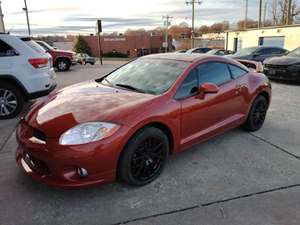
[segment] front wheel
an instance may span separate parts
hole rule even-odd
[[[254,100],[254,101],[250,110],[247,120],[244,125],[244,128],[248,131],[253,132],[259,130],[262,126],[265,120],[265,119],[267,112],[268,106],[268,102],[266,98],[264,96],[260,95]]]
[[[118,176],[121,180],[130,185],[137,186],[142,186],[147,184],[151,182],[157,178],[161,173],[166,163],[167,158],[169,153],[169,144],[168,139],[164,132],[157,128],[153,127],[146,127],[137,132],[131,139],[125,148],[121,156],[118,167]]]
[[[68,71],[70,68],[71,64],[68,59],[62,58],[64,59],[58,59],[57,62],[57,69],[60,71]]]

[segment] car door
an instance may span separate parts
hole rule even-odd
[[[236,65],[229,64],[229,68],[233,79],[235,79],[235,83],[236,87],[235,86],[237,96],[239,101],[239,106],[240,106],[237,112],[242,117],[246,117],[247,115],[249,97],[248,81],[247,77],[248,71]]]
[[[231,77],[227,64],[220,62],[208,62],[210,63],[201,64],[190,73],[177,92],[176,97],[181,103],[181,143],[184,148],[195,142],[208,138],[215,132],[219,131],[233,120],[232,118],[236,113],[240,106],[240,102],[239,102],[235,92],[235,82]],[[219,92],[214,94],[207,94],[200,98],[197,92],[200,91],[197,87],[205,83],[213,83],[219,86]],[[196,79],[195,77],[195,73],[197,73]]]

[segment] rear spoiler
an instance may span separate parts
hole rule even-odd
[[[235,60],[239,62],[248,68],[250,70],[255,72],[262,73],[263,71],[263,64],[260,62],[248,60],[246,60],[237,59]]]

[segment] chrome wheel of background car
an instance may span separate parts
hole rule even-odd
[[[163,163],[165,159],[165,153],[164,149],[165,147],[163,143],[160,139],[153,137],[149,137],[141,143],[140,144],[136,149],[133,154],[131,161],[131,172],[134,178],[138,180],[143,181],[151,180],[158,173],[159,173],[163,165]]]
[[[12,91],[5,89],[0,89],[0,116],[8,116],[14,113],[18,106],[18,101],[16,96]]]
[[[68,66],[66,62],[64,61],[60,61],[58,64],[58,69],[62,71],[66,70],[67,66]]]

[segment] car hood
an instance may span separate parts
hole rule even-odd
[[[139,93],[122,89],[119,89],[102,85],[94,81],[90,81],[68,87],[46,98],[35,103],[27,115],[25,120],[29,125],[46,133],[48,137],[59,137],[62,133],[80,123],[100,121],[111,122],[130,126],[130,121],[139,114],[141,107],[144,110],[150,109],[152,101],[159,97],[154,95]]]
[[[265,60],[264,63],[264,64],[277,65],[291,65],[300,63],[300,59],[299,57],[287,56],[282,56],[280,57],[273,57]]]
[[[56,49],[52,49],[51,51],[56,53],[65,54],[75,55],[76,53],[72,51],[62,50]]]

